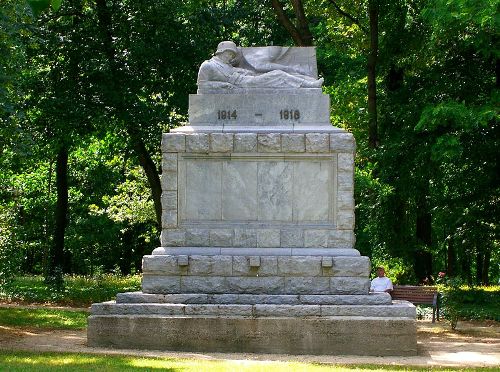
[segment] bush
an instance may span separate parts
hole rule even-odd
[[[462,285],[458,283],[451,283],[451,285],[440,285],[439,289],[442,294],[442,313],[444,317],[450,320],[453,329],[455,328],[458,320],[491,320],[500,321],[500,312],[497,310],[500,309],[500,286],[478,287],[470,287]]]

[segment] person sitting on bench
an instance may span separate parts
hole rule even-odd
[[[385,269],[382,267],[377,267],[376,274],[377,272],[377,277],[375,278],[371,281],[370,292],[384,292],[391,293],[393,289],[393,285],[390,279],[385,276]]]

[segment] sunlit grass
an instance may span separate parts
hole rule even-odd
[[[42,353],[20,352],[0,352],[0,371],[7,371],[112,371],[177,371],[188,372],[209,371],[266,372],[270,371],[283,372],[296,372],[309,371],[313,372],[332,371],[369,371],[373,372],[384,371],[472,371],[479,369],[469,368],[437,368],[398,366],[390,365],[385,366],[367,365],[338,365],[275,361],[227,360],[178,359],[172,358],[151,358],[123,356],[94,355],[70,353]],[[482,371],[491,371],[498,370],[497,368],[481,368]]]
[[[28,327],[48,329],[67,329],[72,330],[83,329],[86,327],[88,312],[82,311],[77,311],[53,309],[46,309],[40,308],[36,309],[10,308],[0,308],[0,325],[5,326],[24,327]]]
[[[125,276],[105,274],[94,277],[78,276],[72,276],[68,275],[64,277],[64,289],[59,291],[53,289],[46,285],[42,276],[28,276],[15,278],[12,282],[0,288],[0,300],[27,303],[46,303],[69,306],[86,307],[93,303],[107,301],[115,298],[116,294],[122,292],[136,291],[141,289],[141,275]]]

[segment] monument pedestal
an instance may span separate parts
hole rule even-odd
[[[142,292],[118,294],[116,301],[93,305],[88,328],[88,345],[93,346],[200,351],[304,354],[416,355],[415,307],[407,302],[393,302],[387,293],[369,294],[370,261],[354,248],[354,140],[353,135],[329,124],[329,97],[317,89],[282,91],[246,90],[237,94],[213,94],[209,83],[208,94],[190,95],[189,124],[162,136],[162,221],[161,246],[143,258]],[[297,53],[307,61],[315,60],[313,48],[290,48],[285,57],[294,62]]]

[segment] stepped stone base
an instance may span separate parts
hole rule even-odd
[[[295,354],[343,354],[384,356],[389,355],[416,355],[417,349],[415,320],[407,317],[393,317],[325,316],[282,317],[278,316],[260,317],[197,315],[184,316],[148,315],[91,315],[88,321],[88,346],[147,349],[196,351],[201,352],[245,352]]]

